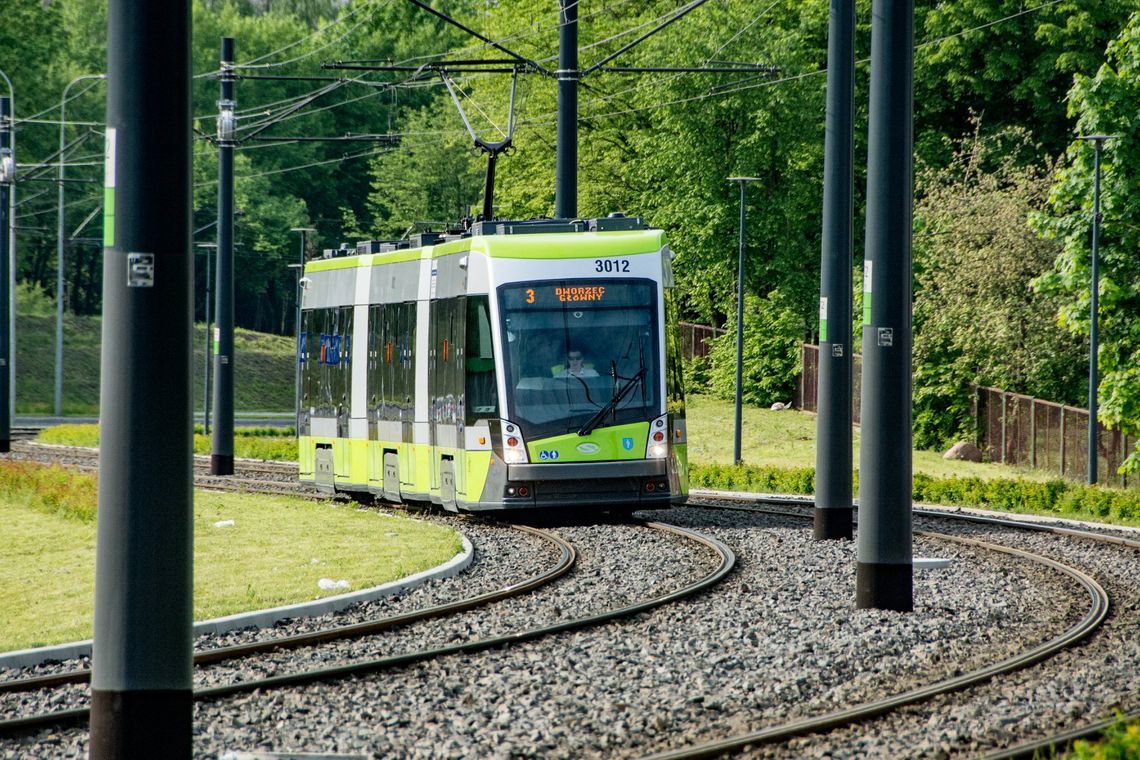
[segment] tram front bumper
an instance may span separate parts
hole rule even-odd
[[[566,507],[589,505],[605,507],[664,508],[683,501],[683,496],[670,486],[667,459],[621,461],[503,465],[493,466],[482,498],[478,504],[471,504],[468,508],[474,511],[505,509]]]

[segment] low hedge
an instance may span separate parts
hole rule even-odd
[[[1025,513],[1054,514],[1078,518],[1089,517],[1125,522],[1140,522],[1140,489],[1120,490],[1053,480],[1040,482],[1021,479],[936,478],[917,472],[913,477],[913,499],[918,502],[974,507]],[[814,494],[814,468],[780,468],[749,465],[693,465],[690,470],[690,481],[693,487],[722,490],[809,495]],[[853,491],[858,492],[858,472],[853,473]]]

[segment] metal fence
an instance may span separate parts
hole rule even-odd
[[[1088,413],[1086,409],[1063,405],[997,389],[975,386],[973,413],[976,444],[991,462],[1026,466],[1052,471],[1065,478],[1081,481],[1086,480],[1088,467]],[[1098,483],[1123,487],[1136,486],[1140,478],[1117,474],[1120,464],[1136,449],[1137,439],[1099,425],[1097,438],[1098,462]],[[818,345],[804,344],[802,348],[802,370],[795,400],[796,407],[806,411],[817,412]],[[853,358],[853,422],[859,423],[861,358],[857,353]]]
[[[819,347],[813,344],[802,344],[801,365],[802,369],[793,404],[798,409],[813,412],[818,411],[817,387],[818,383]],[[852,354],[852,415],[854,424],[860,424],[861,384],[861,354]]]
[[[709,341],[718,336],[725,333],[725,329],[691,323],[682,322],[678,323],[681,336],[683,354],[686,359],[691,359],[695,357],[706,357],[711,349]]]
[[[975,387],[974,414],[977,444],[992,461],[1053,471],[1062,477],[1074,480],[1086,480],[1088,472],[1088,413],[1086,409],[1067,406],[993,388]],[[1124,487],[1137,484],[1137,477],[1117,474],[1120,465],[1136,448],[1136,439],[1098,424],[1097,443],[1097,481],[1102,484]]]

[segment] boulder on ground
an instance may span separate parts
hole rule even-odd
[[[982,453],[974,444],[967,442],[958,442],[951,447],[948,451],[943,454],[943,458],[949,460],[961,460],[973,462],[982,462]]]

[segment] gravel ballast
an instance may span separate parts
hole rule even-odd
[[[990,664],[1049,640],[1082,618],[1088,606],[1088,595],[1066,576],[1032,562],[919,536],[914,556],[950,558],[949,568],[916,571],[913,614],[854,609],[855,542],[813,542],[810,521],[757,514],[684,508],[650,516],[696,529],[727,543],[737,554],[737,570],[711,592],[628,620],[468,656],[453,656],[344,681],[244,695],[195,706],[195,756],[215,758],[242,752],[338,753],[369,757],[634,757],[731,736],[880,697]],[[1060,538],[938,522],[928,529],[970,534],[1047,554],[1097,575],[1118,604],[1105,631],[1077,651],[957,697],[941,698],[870,724],[748,754],[851,757],[970,755],[1086,717],[1091,722],[1138,691],[1136,625],[1140,559],[1135,551]],[[543,625],[659,595],[707,573],[715,561],[704,547],[639,526],[556,527],[581,553],[575,571],[546,589],[484,609],[333,647],[280,653],[240,665],[246,677],[451,643]],[[528,576],[555,561],[554,551],[538,539],[469,521],[456,523],[476,547],[475,563],[460,577],[434,582],[358,615],[390,614],[476,593]],[[0,757],[86,756],[86,731],[62,731],[0,743]],[[0,703],[6,716],[47,709],[38,695],[10,695]],[[195,688],[241,676],[226,664],[197,674]],[[73,697],[52,693],[58,710],[86,694],[79,688]],[[1055,673],[1044,686],[1035,672],[1048,665]],[[226,636],[224,644],[269,633]],[[319,628],[329,619],[295,623]]]

